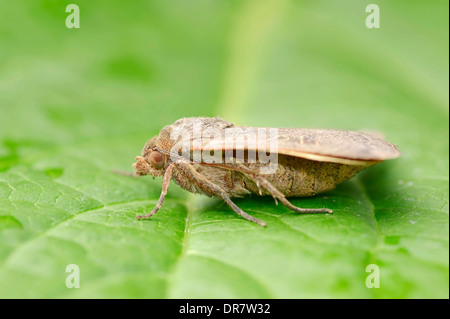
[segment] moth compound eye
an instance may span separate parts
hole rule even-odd
[[[160,152],[154,151],[150,153],[149,158],[149,162],[154,168],[159,169],[163,168],[164,164],[164,157]]]

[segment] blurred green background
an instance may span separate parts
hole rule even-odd
[[[448,132],[448,1],[298,1],[215,1],[211,0],[183,1],[120,1],[0,0],[0,296],[4,298],[421,298],[449,298],[448,201]],[[326,128],[381,131],[404,152],[401,158],[375,166],[328,193],[312,198],[291,200],[298,206],[333,208],[334,215],[297,215],[265,198],[240,199],[235,202],[245,211],[269,223],[266,229],[237,217],[223,202],[184,192],[173,183],[163,209],[150,221],[136,221],[134,216],[151,210],[160,195],[161,180],[128,178],[110,173],[112,169],[132,171],[131,165],[148,139],[182,116],[218,116],[241,125]],[[66,29],[66,6],[72,2],[80,6],[80,29]],[[380,29],[367,29],[365,7],[372,2],[380,6]],[[66,288],[67,264],[77,264],[80,269],[80,288]],[[380,288],[366,288],[368,264],[376,264],[380,270]]]

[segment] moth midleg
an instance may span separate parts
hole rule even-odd
[[[287,200],[283,193],[282,193],[273,185],[266,179],[259,175],[253,173],[248,170],[248,168],[242,165],[238,165],[239,170],[248,178],[257,184],[259,189],[259,185],[263,186],[270,194],[276,201],[277,199],[284,205],[291,210],[300,213],[332,213],[332,209],[322,208],[318,209],[302,208],[295,206]]]
[[[171,179],[174,165],[175,164],[171,163],[166,170],[163,179],[162,187],[162,191],[159,199],[156,205],[152,211],[144,215],[137,215],[136,218],[139,219],[148,219],[152,216],[156,214],[157,212],[162,206],[165,199],[166,194],[167,194]]]
[[[177,164],[187,175],[191,179],[199,186],[208,191],[222,198],[227,205],[236,213],[244,218],[248,220],[256,223],[264,227],[266,226],[266,223],[246,213],[235,204],[221,187],[211,182],[205,177],[197,172],[190,164],[186,162],[178,161]]]

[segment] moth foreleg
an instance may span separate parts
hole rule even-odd
[[[211,182],[205,177],[197,172],[190,164],[179,161],[177,164],[187,175],[191,179],[199,186],[208,191],[223,199],[226,204],[236,213],[244,218],[248,220],[256,223],[264,227],[266,226],[266,223],[246,213],[235,204],[221,187]]]
[[[260,175],[248,173],[244,173],[247,177],[256,183],[264,187],[276,201],[278,200],[289,209],[299,213],[332,213],[332,209],[322,208],[316,209],[306,208],[302,208],[295,206],[287,200],[283,193],[282,193],[273,185],[266,179],[260,176]],[[241,169],[245,171],[242,166]]]
[[[172,162],[167,168],[164,174],[162,186],[162,191],[159,199],[156,205],[152,211],[144,215],[137,215],[136,218],[139,219],[148,219],[152,216],[156,214],[158,210],[162,207],[166,195],[168,191],[168,188],[170,184],[174,164]]]

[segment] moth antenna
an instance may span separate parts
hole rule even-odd
[[[138,178],[141,177],[134,172],[132,172],[117,170],[113,169],[112,172],[112,173],[124,176]]]

